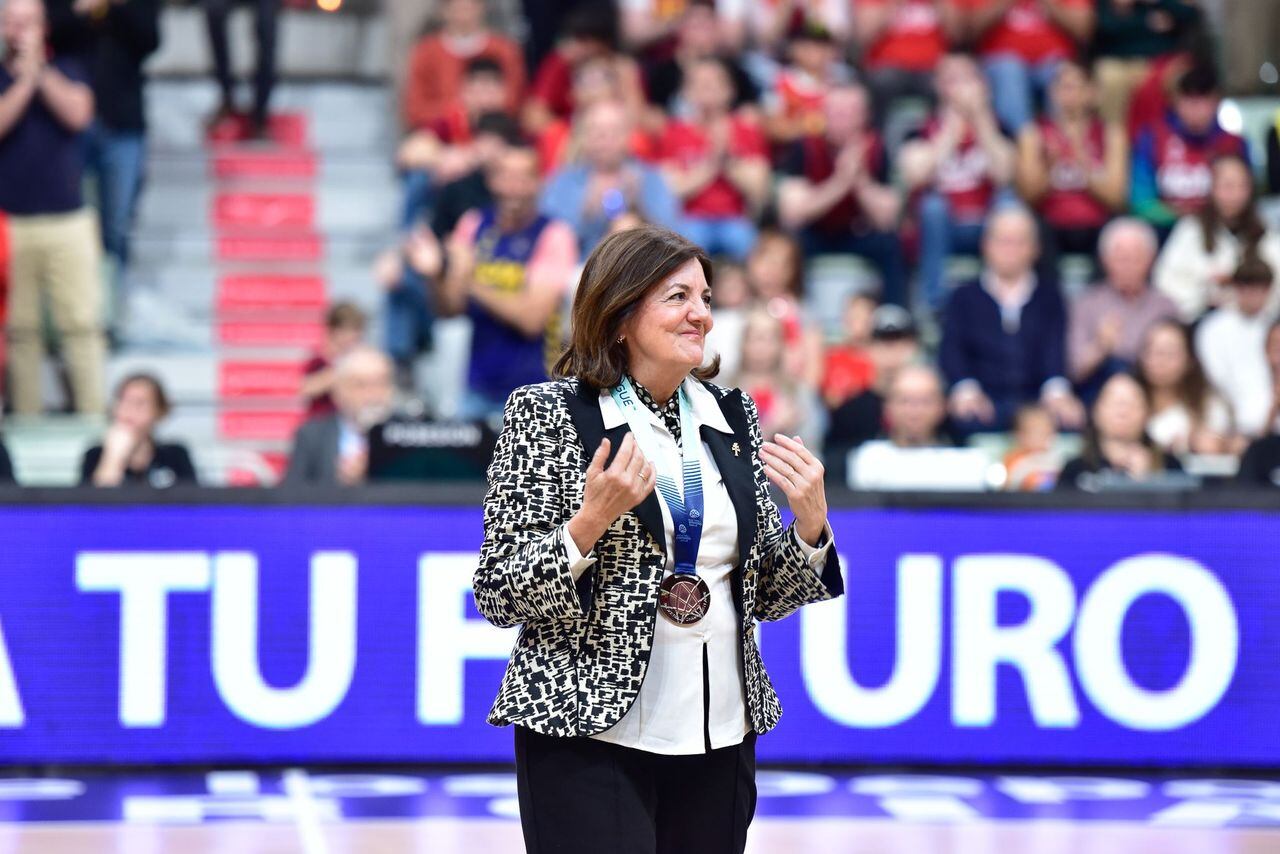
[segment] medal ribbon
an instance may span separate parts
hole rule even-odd
[[[693,421],[692,404],[682,384],[678,389],[682,439],[681,459],[682,491],[669,469],[669,460],[655,446],[651,425],[641,417],[639,403],[629,378],[624,376],[621,382],[611,390],[611,395],[623,414],[643,454],[657,472],[657,488],[670,510],[674,528],[675,574],[696,574],[696,564],[703,524],[703,495],[701,475],[701,442]]]

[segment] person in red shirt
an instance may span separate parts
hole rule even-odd
[[[823,105],[827,90],[850,79],[849,68],[839,61],[838,49],[831,32],[816,19],[801,19],[789,35],[788,52],[791,63],[777,73],[773,89],[766,99],[767,125],[769,136],[773,141],[784,144],[809,135],[821,133],[823,126]]]
[[[784,178],[779,188],[778,205],[780,223],[799,234],[807,255],[849,253],[868,259],[881,274],[883,301],[902,305],[906,299],[906,266],[896,228],[903,201],[888,180],[887,160],[882,140],[872,127],[869,95],[862,85],[849,84],[832,89],[827,95],[824,113],[825,133],[807,136],[793,144],[783,163]]]
[[[574,134],[574,121],[587,113],[592,106],[603,103],[618,104],[624,102],[624,92],[616,64],[609,58],[597,57],[582,62],[572,70],[574,113],[571,119],[554,119],[535,139],[543,176],[549,175],[565,165],[577,155],[580,145]],[[658,143],[651,134],[645,132],[638,116],[632,115],[631,154],[642,161],[653,162],[659,158]]]
[[[333,304],[325,314],[325,338],[320,347],[304,365],[300,393],[306,403],[306,418],[334,414],[336,408],[332,395],[334,383],[334,363],[363,343],[367,325],[367,318],[364,312],[353,303],[344,301]]]
[[[990,103],[987,85],[974,60],[965,54],[947,54],[939,64],[935,77],[939,108],[925,126],[920,137],[903,145],[898,160],[903,181],[916,200],[919,230],[920,276],[922,295],[932,309],[940,310],[947,295],[944,279],[946,261],[952,253],[974,254],[978,251],[984,219],[999,194],[1013,177],[1016,159],[1015,146],[1002,134]]]
[[[465,83],[467,66],[471,60],[485,57],[499,66],[503,83],[502,109],[512,113],[519,108],[525,86],[524,61],[520,47],[513,41],[489,30],[485,24],[486,0],[442,0],[440,8],[442,28],[422,38],[411,52],[402,101],[402,118],[406,129],[422,128],[447,117],[460,101]]]
[[[873,316],[878,304],[875,297],[864,291],[849,296],[843,315],[843,328],[845,336],[840,342],[830,345],[825,349],[820,390],[823,401],[829,411],[837,409],[849,400],[872,386],[875,380],[875,365],[868,352],[873,326]]]
[[[539,66],[522,117],[526,131],[536,138],[558,119],[568,120],[574,115],[573,83],[574,71],[579,65],[592,60],[604,60],[611,64],[622,88],[624,105],[633,117],[641,117],[644,105],[643,82],[638,64],[633,58],[619,51],[615,17],[609,3],[590,3],[578,6],[566,19],[562,38],[555,49]]]
[[[683,202],[685,235],[712,255],[724,255],[743,262],[757,239],[752,217],[765,205],[770,188],[770,167],[767,141],[755,121],[744,113],[732,110],[734,87],[729,69],[718,59],[704,59],[692,65],[686,75],[682,94],[692,113],[689,119],[669,122],[660,145],[664,173],[672,189]]]
[[[933,100],[933,73],[940,59],[961,36],[961,18],[954,0],[859,0],[854,7],[854,32],[862,53],[861,62],[865,80],[872,94],[877,123],[882,126],[894,101],[907,96]]]
[[[1095,0],[960,0],[967,36],[974,41],[990,82],[996,115],[1007,132],[1015,135],[1035,117],[1035,101],[1046,92],[1060,60],[1077,58],[1091,38],[1096,21]]]
[[[1045,225],[1041,251],[1055,259],[1062,251],[1095,255],[1099,233],[1109,218],[1127,207],[1129,146],[1126,132],[1121,125],[1105,125],[1098,114],[1096,90],[1086,68],[1073,60],[1061,62],[1050,90],[1047,114],[1024,128],[1018,139],[1017,187],[1024,200],[1033,207]]]

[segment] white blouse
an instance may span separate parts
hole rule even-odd
[[[712,750],[741,743],[750,729],[745,706],[738,617],[732,598],[731,573],[738,560],[737,523],[734,507],[712,454],[704,441],[701,455],[704,490],[704,522],[696,565],[698,574],[710,587],[711,601],[706,617],[692,626],[678,626],[658,615],[647,673],[636,701],[616,725],[593,738],[654,753],[673,755],[704,753],[708,734]],[[694,424],[733,433],[711,392],[690,377],[683,384],[693,404]],[[680,457],[679,446],[658,415],[642,405],[641,414],[653,429],[656,447],[676,460]],[[575,580],[596,561],[592,552],[582,556],[565,526],[562,534],[572,574]],[[625,423],[625,417],[607,391],[601,391],[600,405],[606,431]],[[828,526],[824,545],[815,549],[796,538],[815,572],[820,574],[833,538]],[[659,500],[666,534],[667,574],[674,570],[673,523],[665,501]],[[704,708],[702,654],[705,646],[708,660],[709,708]],[[679,478],[679,465],[671,466]]]

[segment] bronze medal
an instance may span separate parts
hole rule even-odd
[[[659,597],[659,610],[668,620],[677,625],[684,626],[696,624],[704,618],[709,609],[710,601],[710,591],[704,580],[693,574],[682,573],[668,575],[661,583]]]

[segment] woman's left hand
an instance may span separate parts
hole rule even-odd
[[[776,442],[764,442],[760,452],[766,475],[785,495],[796,520],[796,532],[805,543],[816,547],[826,523],[827,515],[823,465],[798,437],[790,437],[780,433],[775,435]]]

